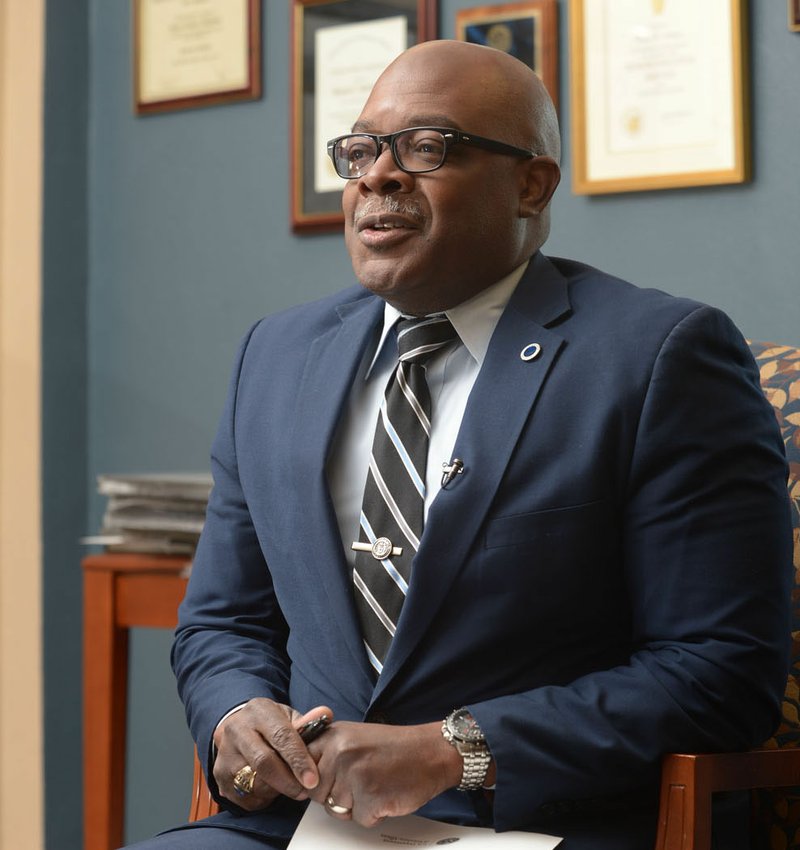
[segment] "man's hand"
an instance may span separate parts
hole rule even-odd
[[[265,808],[280,794],[299,800],[308,798],[310,790],[318,787],[319,775],[315,762],[296,730],[304,723],[326,714],[333,717],[329,707],[319,706],[303,715],[290,707],[264,698],[249,700],[245,706],[229,716],[219,725],[214,734],[214,741],[217,751],[213,773],[221,794],[239,806],[249,811]],[[234,777],[247,764],[256,773],[251,794],[239,795],[234,786]]]
[[[443,791],[456,786],[461,780],[462,760],[456,750],[442,738],[440,723],[411,726],[394,726],[364,723],[339,722],[334,724],[316,741],[308,746],[317,763],[321,782],[309,793],[312,799],[325,805],[328,812],[341,819],[351,819],[369,828],[387,817],[409,814]],[[335,806],[352,810],[345,813],[331,812],[330,800]]]

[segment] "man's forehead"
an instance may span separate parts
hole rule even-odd
[[[362,116],[353,124],[352,132],[365,132],[377,134],[392,131],[386,129],[387,120],[394,124],[398,122],[402,125],[393,129],[402,129],[412,127],[430,126],[457,129],[463,129],[452,114],[441,112],[422,112],[418,113],[399,113],[395,116],[382,115],[373,119],[367,114]]]
[[[404,86],[394,87],[383,85],[379,82],[373,90],[353,128],[373,132],[384,132],[414,126],[436,126],[466,129],[463,125],[469,124],[475,111],[484,111],[487,107],[476,98],[473,92],[457,91],[446,85]]]

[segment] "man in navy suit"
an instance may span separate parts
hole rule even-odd
[[[188,720],[222,813],[136,846],[150,850],[285,847],[306,805],[323,805],[332,817],[369,826],[410,812],[450,822],[560,834],[565,850],[648,850],[653,846],[660,761],[665,752],[741,749],[762,743],[777,724],[786,671],[789,633],[790,531],[782,442],[744,340],[724,314],[699,303],[632,286],[589,267],[539,253],[549,231],[548,205],[559,181],[559,133],[554,109],[541,83],[521,62],[491,48],[440,40],[409,49],[381,75],[351,133],[328,146],[344,185],[345,239],[360,287],[259,321],[242,344],[212,455],[215,485],[174,645],[173,661]],[[386,653],[379,661],[366,643],[354,592],[354,552],[375,424],[384,388],[396,365],[395,320],[445,314],[458,336],[425,366],[431,401],[430,441],[423,488],[425,523],[413,560],[405,600]],[[714,839],[728,850],[746,846],[742,800],[720,800]],[[324,714],[334,722],[308,746],[296,730]]]

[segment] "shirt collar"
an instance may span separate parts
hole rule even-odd
[[[482,366],[492,335],[501,316],[528,265],[527,261],[496,283],[483,290],[468,300],[444,312],[455,328],[461,341],[478,365]],[[403,314],[390,304],[385,303],[383,326],[376,350],[366,374],[368,378],[394,325]]]

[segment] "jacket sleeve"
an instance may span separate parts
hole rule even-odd
[[[522,828],[553,808],[568,812],[571,802],[628,795],[643,788],[656,789],[663,753],[736,750],[760,744],[774,731],[785,686],[790,636],[791,528],[783,446],[771,406],[763,399],[754,362],[741,335],[722,313],[702,306],[682,319],[667,336],[657,356],[642,403],[624,503],[620,505],[624,583],[630,606],[632,651],[627,663],[587,674],[569,683],[496,698],[469,706],[484,731],[498,767],[494,815],[497,830]]]
[[[205,525],[199,542],[185,598],[179,609],[179,621],[172,650],[172,664],[189,724],[201,761],[205,762],[211,790],[216,793],[211,772],[213,731],[227,711],[257,696],[287,703],[288,663],[286,652],[287,626],[277,600],[239,480],[235,441],[235,419],[238,380],[252,330],[239,350],[227,400],[212,449],[213,488],[209,500]]]

